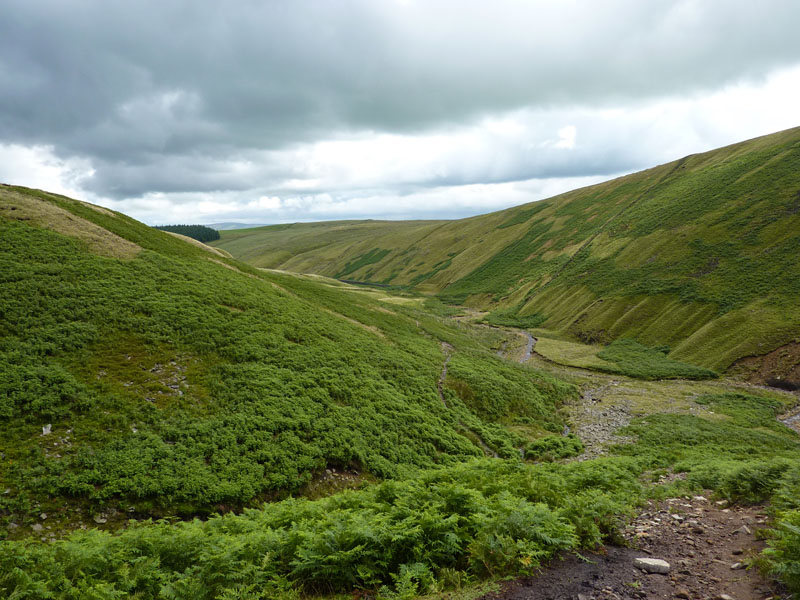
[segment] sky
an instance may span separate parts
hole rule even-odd
[[[460,218],[522,204],[731,143],[800,125],[800,66],[800,2],[793,0],[374,0],[228,0],[219,3],[188,0],[3,0],[0,6],[0,181],[57,192],[119,210],[149,224],[242,222],[262,224],[337,219],[403,219]]]

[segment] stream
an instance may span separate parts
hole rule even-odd
[[[532,336],[529,332],[525,331],[521,331],[520,333],[527,337],[527,343],[525,353],[519,361],[520,363],[524,363],[530,359],[537,339]]]
[[[791,413],[784,415],[778,418],[779,421],[788,427],[800,433],[800,410],[796,406]]]

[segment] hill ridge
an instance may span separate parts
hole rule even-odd
[[[670,345],[674,358],[723,370],[745,356],[763,355],[800,337],[800,313],[794,301],[800,294],[795,283],[800,274],[792,253],[800,244],[800,217],[790,209],[800,193],[800,127],[687,156],[632,174],[542,200],[467,219],[444,222],[417,233],[417,225],[392,223],[391,228],[362,228],[351,222],[339,231],[336,241],[325,238],[337,222],[319,223],[309,226],[298,225],[285,232],[267,231],[250,239],[248,249],[239,232],[225,232],[216,245],[251,263],[294,271],[336,276],[345,265],[356,266],[346,278],[408,288],[449,302],[520,317],[542,316],[541,327],[575,339],[605,343],[621,337],[634,337],[649,345]],[[278,248],[293,248],[282,255]]]

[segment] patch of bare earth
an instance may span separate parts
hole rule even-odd
[[[127,259],[133,258],[141,251],[141,247],[91,222],[40,198],[23,194],[2,185],[0,189],[0,216],[7,219],[30,223],[39,227],[47,228],[67,236],[86,242],[90,250],[97,254],[114,258]],[[106,210],[92,205],[95,210]]]
[[[791,342],[763,355],[745,357],[736,361],[730,370],[732,374],[743,378],[747,381],[754,384],[763,385],[772,380],[789,382],[800,385],[800,342]]]
[[[729,507],[712,502],[703,495],[690,498],[674,498],[658,503],[652,501],[622,533],[628,546],[605,546],[594,552],[577,555],[571,552],[551,562],[541,574],[505,584],[501,591],[484,596],[485,600],[557,600],[672,599],[762,600],[781,597],[782,592],[775,584],[765,581],[754,568],[749,568],[750,561],[763,547],[763,542],[756,539],[755,531],[767,522],[762,507]],[[661,559],[670,565],[666,574],[648,573],[634,565],[636,558]]]

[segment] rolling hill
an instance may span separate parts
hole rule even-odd
[[[286,600],[359,596],[392,599],[477,597],[493,579],[535,574],[561,551],[590,551],[605,542],[623,539],[626,518],[649,498],[711,491],[734,502],[772,501],[777,512],[764,565],[794,591],[800,517],[800,447],[797,434],[777,418],[797,401],[793,396],[725,381],[647,381],[624,376],[632,369],[703,379],[703,371],[625,341],[609,345],[603,355],[622,367],[610,375],[559,368],[523,352],[524,365],[510,359],[508,348],[530,337],[451,318],[453,311],[437,300],[348,285],[331,279],[257,269],[201,244],[150,228],[119,213],[43,191],[0,185],[0,596],[12,598],[148,598]],[[526,319],[510,311],[496,319]]]
[[[721,371],[736,366],[764,377],[796,372],[800,354],[792,350],[800,339],[800,154],[800,127],[699,154],[545,200],[459,221],[426,223],[337,222],[275,226],[224,233],[215,245],[252,264],[396,286],[438,296],[444,301],[493,311],[489,321],[543,328],[551,335],[604,344],[619,338],[633,338],[648,346],[670,346],[669,357]],[[790,352],[792,360],[764,360],[763,356]]]
[[[100,517],[124,522],[127,515],[193,515],[251,505],[313,488],[329,469],[346,472],[353,485],[376,478],[391,478],[414,469],[454,464],[485,453],[516,456],[527,441],[564,427],[558,406],[576,393],[574,386],[497,358],[484,344],[498,334],[486,331],[478,337],[408,304],[388,302],[345,286],[260,271],[230,259],[217,250],[146,226],[121,214],[61,196],[4,185],[0,189],[0,452],[0,479],[8,493],[0,496],[0,514],[5,522],[17,522],[19,535],[44,511],[67,529]],[[465,401],[449,387],[437,390],[447,347],[458,351],[449,378],[470,393]]]

